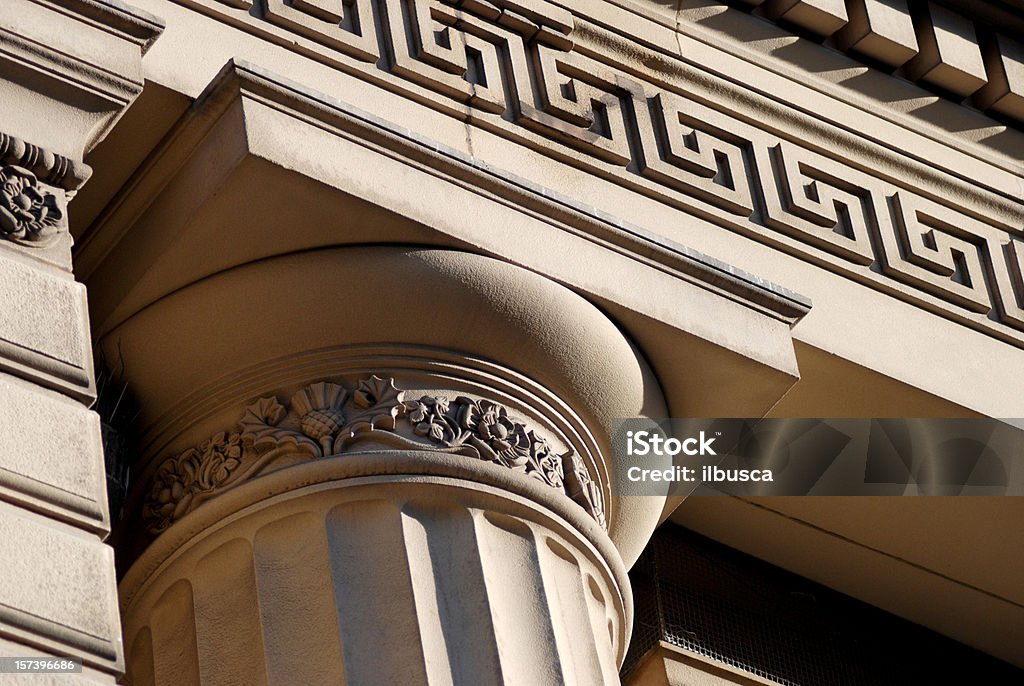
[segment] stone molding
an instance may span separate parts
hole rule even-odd
[[[141,92],[144,84],[141,59],[165,27],[160,19],[115,0],[6,0],[0,7],[0,65],[4,72],[2,100],[5,132],[37,142],[67,158],[79,160],[104,136]],[[87,168],[79,162],[71,163],[60,157],[43,159],[58,163],[46,171],[64,178],[63,187],[80,186],[88,175]],[[62,112],[59,126],[47,126],[53,115],[50,107],[57,102]],[[45,174],[34,165],[25,165],[42,179]]]
[[[20,22],[0,22],[0,39],[8,58],[15,56],[22,62],[47,71],[69,84],[86,89],[124,107],[131,103],[142,90],[143,82],[139,60],[163,31],[164,25],[160,19],[116,0],[11,0],[10,8],[16,18],[25,12],[33,16],[48,11],[55,22],[69,21],[82,30],[99,29],[111,37],[135,46],[134,53],[127,60],[135,59],[135,65],[120,61],[121,51],[116,50],[85,52],[70,40],[47,33],[39,34],[40,27]]]
[[[115,591],[116,583],[112,550],[93,535],[86,535],[79,529],[28,509],[0,501],[0,555],[6,562],[0,570],[0,637],[9,637],[21,643],[37,647],[53,655],[78,657],[87,665],[109,673],[121,673],[124,665],[121,636]]]
[[[235,431],[217,433],[204,443],[158,463],[143,509],[143,518],[151,534],[159,534],[208,499],[262,473],[302,459],[317,459],[338,456],[368,439],[391,449],[432,450],[494,463],[537,480],[570,497],[600,524],[605,526],[602,496],[583,461],[571,450],[561,454],[527,424],[514,418],[503,405],[484,399],[474,399],[466,396],[422,395],[398,389],[393,378],[373,375],[359,380],[352,389],[327,381],[310,384],[294,394],[286,407],[275,397],[264,397],[247,407]]]
[[[284,23],[275,5],[249,4],[245,10],[194,0],[187,3],[275,41],[285,36],[316,58],[391,89],[403,91],[427,104],[560,159],[572,154],[572,163],[609,180],[719,224],[1000,339],[1024,346],[1024,278],[1021,274],[1021,226],[1024,210],[1018,201],[954,204],[942,185],[895,183],[833,153],[780,137],[688,95],[679,88],[609,63],[610,58],[569,40],[582,31],[589,37],[595,34],[563,19],[560,10],[545,21],[570,32],[553,41],[543,22],[512,26],[499,7],[473,3],[454,6],[443,0],[414,0],[406,13],[401,3],[385,1],[382,7],[388,18],[385,42],[369,47],[377,33],[369,1],[350,5],[340,25],[290,6]],[[298,88],[269,77],[287,89]],[[540,5],[533,19],[544,16]]]
[[[26,305],[26,299],[11,300],[0,305],[0,314],[4,319],[4,327],[0,334],[0,369],[56,390],[82,401],[90,402],[95,394],[90,351],[85,287],[65,274],[39,264],[31,257],[46,255],[48,251],[62,249],[62,243],[58,241],[54,247],[21,248],[0,239],[0,287],[7,293],[48,294],[45,306]]]
[[[0,498],[41,512],[102,536],[109,534],[110,526],[106,503],[106,479],[99,418],[79,402],[4,374],[0,374],[0,470]]]
[[[5,322],[0,337],[0,368],[80,399],[91,400],[94,392],[88,342],[85,289],[71,277],[67,205],[69,199],[91,174],[88,166],[0,131],[0,247],[0,281],[10,293],[22,292],[30,295],[0,303],[0,317]]]
[[[116,0],[2,0],[0,8],[0,222],[0,372],[0,528],[0,637],[24,648],[10,654],[44,653],[78,658],[86,666],[77,674],[55,680],[113,684],[124,667],[113,549],[103,543],[110,529],[101,425],[97,414],[87,408],[96,395],[85,288],[73,279],[67,203],[90,176],[91,169],[80,161],[143,89],[142,55],[163,28],[159,21]]]
[[[469,65],[465,58],[452,58],[450,47],[445,49],[448,61],[445,67],[429,55],[434,49],[428,39],[425,49],[419,35],[433,35],[416,27],[423,22],[437,21],[439,43],[450,45],[448,35],[471,35],[469,39],[456,39],[474,54],[483,48],[487,54],[506,52],[509,39],[522,41],[526,44],[552,42],[531,30],[499,32],[507,26],[487,17],[501,15],[501,9],[479,10],[483,5],[446,0],[427,3],[428,10],[417,9],[408,15],[392,11],[384,1],[380,6],[402,23],[383,32],[383,39],[368,54],[356,45],[372,27],[355,19],[374,5],[366,0],[346,11],[347,20],[338,28],[312,11],[308,13],[292,8],[289,22],[278,21],[274,11],[266,9],[267,0],[244,0],[234,3],[229,0],[171,0],[252,34],[384,87],[407,95],[454,116],[479,121],[482,111],[493,110],[499,103],[483,104],[493,88],[483,89],[477,84],[459,86],[452,76],[462,76]],[[709,106],[721,108],[731,100],[757,98],[762,110],[771,109],[770,118],[763,111],[747,121],[771,123],[776,116],[780,120],[774,128],[782,131],[802,123],[800,109],[808,105],[787,99],[786,94],[760,92],[757,83],[734,83],[698,67],[709,57],[697,48],[697,43],[711,44],[718,49],[781,75],[789,82],[802,79],[800,72],[785,68],[743,43],[748,36],[738,35],[734,43],[722,44],[721,36],[712,33],[698,23],[670,17],[640,1],[617,0],[608,4],[645,22],[652,22],[674,28],[674,32],[694,39],[694,44],[676,54],[667,52],[667,46],[648,44],[646,33],[641,29],[621,28],[607,22],[625,18],[587,5],[574,10],[573,29],[566,36],[567,42],[558,41],[557,51],[584,52],[615,70],[633,71],[635,55],[649,71],[641,80],[652,78],[650,71],[672,76],[677,83],[668,85],[670,91],[684,86],[678,82],[695,78],[687,62],[697,65],[696,78],[713,82],[714,87],[708,89],[697,83],[693,94],[706,94]],[[823,82],[812,86],[815,90],[826,88],[831,98],[848,102],[868,116],[882,116],[905,128],[913,128],[915,119],[895,111],[880,111],[878,101],[844,97],[857,94],[851,89],[831,89]],[[1020,59],[1010,39],[1004,36],[982,44],[986,54],[1000,54],[1003,63],[993,70],[1007,75],[1014,83],[1020,80]],[[1014,159],[997,161],[966,138],[946,135],[936,129],[925,133],[945,146],[961,149],[973,157],[986,159],[1015,173],[1020,171]],[[472,109],[425,101],[419,87],[472,105]],[[920,157],[920,151],[902,149],[903,142],[897,139],[885,142],[904,156]],[[1008,96],[1002,104],[1009,104],[1020,85],[1008,85],[998,93]],[[514,45],[507,60],[523,71],[524,66],[516,53],[521,49]],[[513,73],[513,79],[526,94],[531,92],[522,73]],[[474,55],[472,72],[486,73],[487,62],[495,63],[491,57],[477,65]],[[962,171],[954,166],[944,170],[954,175]],[[402,77],[401,82],[386,78],[385,73]],[[982,91],[987,92],[997,85],[998,77]],[[781,113],[777,112],[777,99],[786,105]],[[737,19],[745,19],[739,11],[730,9]],[[784,30],[774,29],[774,37],[782,37]],[[921,97],[927,96],[927,91],[916,91]],[[474,41],[484,43],[476,48],[471,45]],[[814,118],[830,116],[826,111]],[[993,90],[991,98],[1002,97]],[[844,127],[846,122],[829,122]],[[914,165],[918,160],[908,159],[907,163]],[[974,184],[988,182],[974,178]],[[440,75],[436,71],[446,71],[448,76]],[[537,59],[527,51],[530,61]],[[559,12],[566,10],[548,5]],[[400,49],[394,57],[396,44]],[[967,176],[962,181],[973,181]]]

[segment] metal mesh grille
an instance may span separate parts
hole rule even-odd
[[[992,686],[1024,684],[1024,672],[914,624],[798,576],[731,549],[679,527],[662,526],[631,573],[636,605],[634,633],[622,674],[627,674],[659,639],[786,686],[848,686],[978,684]]]

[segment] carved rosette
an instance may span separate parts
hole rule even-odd
[[[34,173],[21,167],[11,165],[0,167],[0,235],[19,244],[37,246],[43,245],[56,234],[63,213],[59,206],[57,197],[43,188]]]
[[[148,532],[157,535],[211,496],[249,478],[300,459],[317,459],[338,455],[368,437],[397,449],[427,450],[455,454],[493,463],[529,476],[567,495],[604,527],[602,495],[582,459],[572,451],[559,455],[544,438],[510,415],[506,407],[490,401],[465,397],[424,396],[410,401],[391,379],[374,375],[360,381],[351,392],[339,384],[325,381],[312,384],[295,393],[286,407],[275,397],[262,398],[246,408],[235,433],[220,432],[202,445],[160,462],[142,509]]]

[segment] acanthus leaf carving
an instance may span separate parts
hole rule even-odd
[[[272,449],[289,442],[297,447],[306,446],[317,452],[321,445],[298,432],[280,425],[288,410],[275,398],[260,398],[257,402],[247,407],[240,423],[242,438],[259,451]]]
[[[583,462],[575,453],[558,454],[544,438],[513,416],[501,403],[462,396],[425,395],[416,400],[407,400],[392,378],[373,375],[360,380],[351,392],[339,384],[325,381],[308,385],[294,394],[286,407],[274,397],[262,397],[245,409],[236,432],[221,432],[199,446],[163,461],[157,468],[142,512],[149,531],[157,535],[215,493],[272,468],[277,460],[282,464],[291,464],[296,458],[317,459],[337,455],[372,434],[397,447],[455,454],[496,464],[537,480],[567,495],[603,526],[604,520],[600,491]]]

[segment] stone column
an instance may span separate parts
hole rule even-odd
[[[133,509],[140,525],[121,542],[125,558],[138,555],[120,586],[130,684],[353,684],[578,685],[616,684],[633,622],[626,564],[642,548],[660,516],[663,499],[616,499],[609,433],[614,417],[664,413],[660,391],[640,356],[605,315],[563,286],[503,262],[458,251],[394,247],[328,249],[257,262],[212,277],[154,303],[109,333],[103,343],[118,346],[151,419]],[[192,388],[188,377],[208,380]]]
[[[302,463],[253,480],[196,509],[187,536],[176,531],[150,548],[142,559],[161,568],[144,583],[133,573],[124,584],[131,684],[352,684],[579,685],[618,684],[617,673],[631,625],[631,605],[625,568],[600,525],[565,493],[580,484],[578,476],[562,477],[561,457],[545,451],[537,462],[524,450],[519,458],[470,455],[474,450],[358,450],[323,459],[311,446]],[[226,434],[216,448],[191,457],[196,469],[231,478],[233,446],[244,446],[250,434]],[[190,510],[172,495],[188,477],[177,467],[150,504],[161,527],[166,510]],[[487,401],[453,402],[437,426],[457,423]],[[504,425],[484,408],[466,433],[473,436]],[[235,471],[248,471],[246,448]],[[293,461],[289,446],[278,459]]]
[[[141,55],[162,30],[161,22],[124,4],[82,0],[5,0],[0,3],[0,405],[0,657],[73,658],[85,665],[81,672],[58,676],[0,675],[2,683],[113,683],[123,664],[112,549],[103,543],[110,529],[100,421],[88,408],[96,396],[85,291],[72,275],[69,202],[92,173],[82,160],[142,90]]]

